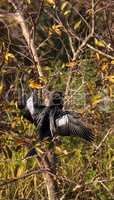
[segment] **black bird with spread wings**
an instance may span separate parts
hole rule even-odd
[[[94,137],[90,129],[85,126],[72,112],[63,110],[63,96],[62,92],[58,91],[51,92],[49,96],[48,100],[46,100],[46,105],[42,105],[42,103],[37,103],[40,101],[38,100],[36,92],[32,91],[32,92],[28,99],[27,100],[23,100],[23,96],[19,101],[19,108],[22,110],[26,110],[26,112],[22,112],[23,116],[36,125],[38,132],[38,136],[40,140],[42,140],[46,137],[53,139],[58,135],[63,136],[78,136],[88,141],[88,142],[92,142],[94,138]]]

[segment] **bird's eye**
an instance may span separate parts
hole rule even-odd
[[[57,92],[54,94],[54,98],[59,99],[57,98],[62,98],[63,96],[62,92]]]
[[[60,96],[61,95],[57,94],[55,96],[56,99],[60,98]]]

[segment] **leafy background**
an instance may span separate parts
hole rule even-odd
[[[113,9],[114,3],[108,0],[95,1],[75,0],[68,1],[64,0],[59,1],[49,0],[40,1],[32,0],[21,0],[19,4],[20,8],[29,31],[30,36],[34,41],[35,47],[43,73],[43,77],[39,77],[37,64],[34,61],[30,48],[27,44],[22,31],[16,20],[12,17],[8,17],[9,13],[16,13],[12,5],[12,1],[0,0],[0,96],[0,115],[1,119],[0,124],[0,200],[33,199],[47,200],[47,194],[46,187],[40,170],[38,174],[38,164],[35,157],[23,159],[32,145],[36,145],[36,138],[35,127],[22,118],[17,107],[18,85],[24,74],[27,74],[26,87],[31,84],[33,88],[39,88],[39,81],[46,85],[50,91],[57,89],[62,89],[65,93],[65,108],[80,113],[85,124],[91,128],[95,136],[95,144],[90,145],[84,141],[77,138],[61,138],[61,145],[56,150],[57,160],[57,180],[60,190],[61,199],[70,200],[78,199],[81,200],[101,200],[114,199],[114,134],[113,130],[114,116],[114,31],[114,25],[113,21],[114,17]],[[76,58],[74,59],[75,54],[91,30],[92,22],[92,1],[94,5],[94,34],[81,50]],[[38,148],[39,154],[41,154],[39,147]]]

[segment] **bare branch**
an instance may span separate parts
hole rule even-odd
[[[114,56],[108,55],[110,54],[105,53],[102,51],[98,49],[87,43],[87,45],[86,43],[87,47],[96,52],[100,54],[100,55],[104,55],[103,56],[108,58],[109,59],[114,60]],[[70,30],[69,29],[70,34],[76,39],[79,41],[82,41],[82,39],[77,36]]]
[[[109,134],[113,133],[112,132],[112,129],[109,129],[108,131],[98,146],[96,146],[96,150],[94,151],[98,151],[107,138]]]
[[[91,38],[93,37],[95,24],[94,13],[94,0],[92,0],[92,25],[90,34],[83,40],[81,45],[79,47],[75,53],[73,57],[73,61],[76,60],[77,57],[82,50],[88,42],[90,39]]]
[[[86,186],[91,185],[95,185],[99,183],[103,184],[106,183],[113,182],[114,181],[114,177],[110,178],[112,179],[101,179],[101,181],[98,177],[97,179],[86,182],[85,183],[84,185]],[[81,188],[84,186],[81,184],[77,184],[75,188],[74,187],[73,191],[77,191],[76,190]]]
[[[37,170],[34,170],[25,174],[22,176],[8,180],[2,181],[1,180],[0,187],[2,187],[12,183],[26,178],[35,174],[42,173],[47,172],[45,173],[50,173],[49,169],[41,169]],[[51,172],[51,174],[52,174],[52,173]]]
[[[109,194],[112,199],[114,199],[114,195],[110,192],[109,188],[101,181],[99,182],[102,186]]]
[[[92,0],[92,25],[90,34],[83,40],[81,44],[78,48],[76,52],[75,51],[73,44],[73,42],[71,37],[68,31],[66,31],[69,39],[70,45],[73,55],[72,62],[75,61],[76,61],[76,60],[78,56],[82,50],[86,45],[91,38],[93,37],[95,24],[95,20],[94,17],[95,19],[94,14],[94,0]],[[65,95],[66,97],[68,96],[68,92],[70,87],[70,83],[72,78],[72,70],[70,70],[70,71],[67,82],[66,87]]]
[[[87,44],[87,48],[88,47],[92,50],[104,56],[105,57],[107,57],[109,59],[114,60],[114,56],[112,56],[101,51],[102,50],[97,49],[91,45],[89,44]]]
[[[17,12],[13,15],[14,17],[14,18],[20,26],[24,37],[27,43],[28,47],[29,47],[31,52],[36,66],[39,74],[39,76],[43,76],[43,74],[40,64],[39,59],[37,55],[37,53],[33,39],[33,37],[32,39],[28,28],[26,24],[22,13],[13,0],[8,0],[10,4],[11,3],[12,4],[16,11]]]

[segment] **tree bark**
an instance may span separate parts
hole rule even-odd
[[[55,161],[56,157],[55,154],[50,150],[49,149],[47,153],[46,151],[46,153],[42,158],[38,156],[37,158],[39,166],[44,169],[43,176],[47,189],[48,196],[48,200],[57,200],[61,199],[59,197],[59,192],[57,183],[56,174],[56,169],[55,165],[56,163],[56,159]]]

